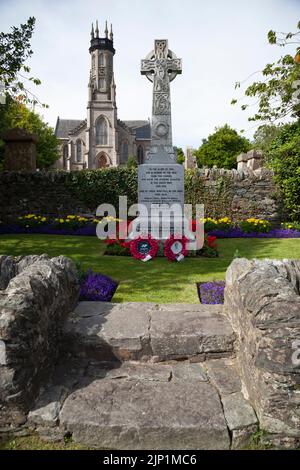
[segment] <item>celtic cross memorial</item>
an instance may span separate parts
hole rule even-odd
[[[171,104],[170,93],[170,83],[176,76],[182,72],[182,67],[181,60],[169,49],[167,40],[155,40],[154,48],[141,63],[141,74],[146,76],[153,84],[153,98],[151,132],[151,145],[144,164],[139,165],[138,174],[138,203],[145,205],[150,213],[151,211],[151,204],[158,204],[167,210],[171,205],[176,204],[183,208],[184,202],[184,170],[183,165],[176,164],[176,154],[172,142]],[[160,233],[160,238],[164,238],[164,234]]]

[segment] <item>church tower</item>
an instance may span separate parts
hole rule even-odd
[[[113,45],[113,36],[112,25],[109,33],[106,21],[104,37],[99,37],[99,32],[98,21],[96,21],[96,26],[92,25],[90,46],[89,51],[91,59],[91,65],[88,89],[87,121],[86,136],[86,148],[85,159],[87,168],[97,168],[109,166],[115,166],[119,164],[119,159],[117,151],[117,144],[118,140],[117,129],[118,124],[117,120],[116,89],[114,78],[113,60],[115,52]]]

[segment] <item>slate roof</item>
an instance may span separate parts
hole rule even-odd
[[[83,120],[67,119],[61,119],[58,117],[55,130],[55,134],[57,138],[66,139],[68,138],[70,133],[73,133],[74,130],[80,127],[87,122]],[[129,129],[135,133],[137,139],[146,140],[151,138],[151,129],[149,121],[145,120],[128,120],[126,121],[122,121]]]
[[[145,120],[130,120],[126,121],[123,121],[125,124],[129,129],[134,131],[136,135],[136,139],[150,139],[151,137],[151,129],[149,121]]]
[[[80,126],[83,121],[82,120],[68,119],[61,119],[58,117],[55,130],[55,134],[57,138],[68,138],[69,136],[68,134],[77,127]]]

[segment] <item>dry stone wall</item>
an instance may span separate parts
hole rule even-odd
[[[224,308],[227,315],[237,336],[236,345],[236,351],[240,375],[244,385],[244,389],[258,416],[262,430],[266,431],[276,447],[283,445],[294,448],[299,446],[300,440],[300,360],[294,347],[299,348],[300,330],[300,260],[286,260],[282,261],[235,259],[227,270]]]
[[[94,214],[98,205],[104,202],[116,205],[120,194],[128,196],[130,204],[137,201],[137,179],[132,170],[127,170],[121,167],[108,169],[69,173],[62,171],[34,172],[0,172],[0,221],[4,222],[15,219],[20,215],[35,213],[54,217],[77,213],[84,214]],[[264,168],[253,170],[249,169],[245,171],[214,169],[194,169],[185,171],[185,203],[205,204],[205,215],[216,218],[228,216],[235,220],[239,220],[254,216],[276,222],[280,220],[283,211],[282,204],[272,178],[272,172]]]
[[[62,256],[50,259],[46,254],[41,256],[28,256],[14,258],[10,256],[0,256],[0,431],[4,432],[21,424],[26,421],[26,415],[38,392],[40,386],[47,378],[59,355],[62,325],[69,312],[73,309],[77,302],[79,293],[79,289],[76,268],[71,260]]]

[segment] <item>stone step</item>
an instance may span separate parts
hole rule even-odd
[[[241,393],[241,384],[233,363],[228,363],[229,359],[210,360],[202,364],[173,361],[153,364],[127,361],[120,366],[83,359],[79,362],[72,358],[69,363],[65,359],[56,370],[56,375],[40,397],[35,407],[30,413],[28,419],[29,426],[47,440],[60,440],[66,435],[71,435],[74,442],[93,448],[103,449],[226,449],[243,447],[257,428],[257,419],[252,408]]]
[[[158,362],[174,359],[180,360],[188,358],[194,362],[217,357],[228,357],[233,355],[235,335],[229,323],[222,313],[222,306],[197,304],[162,304],[158,305],[151,303],[128,303],[80,302],[75,310],[68,319],[64,332],[64,339],[65,349],[79,356],[86,356],[101,361],[153,360]]]

